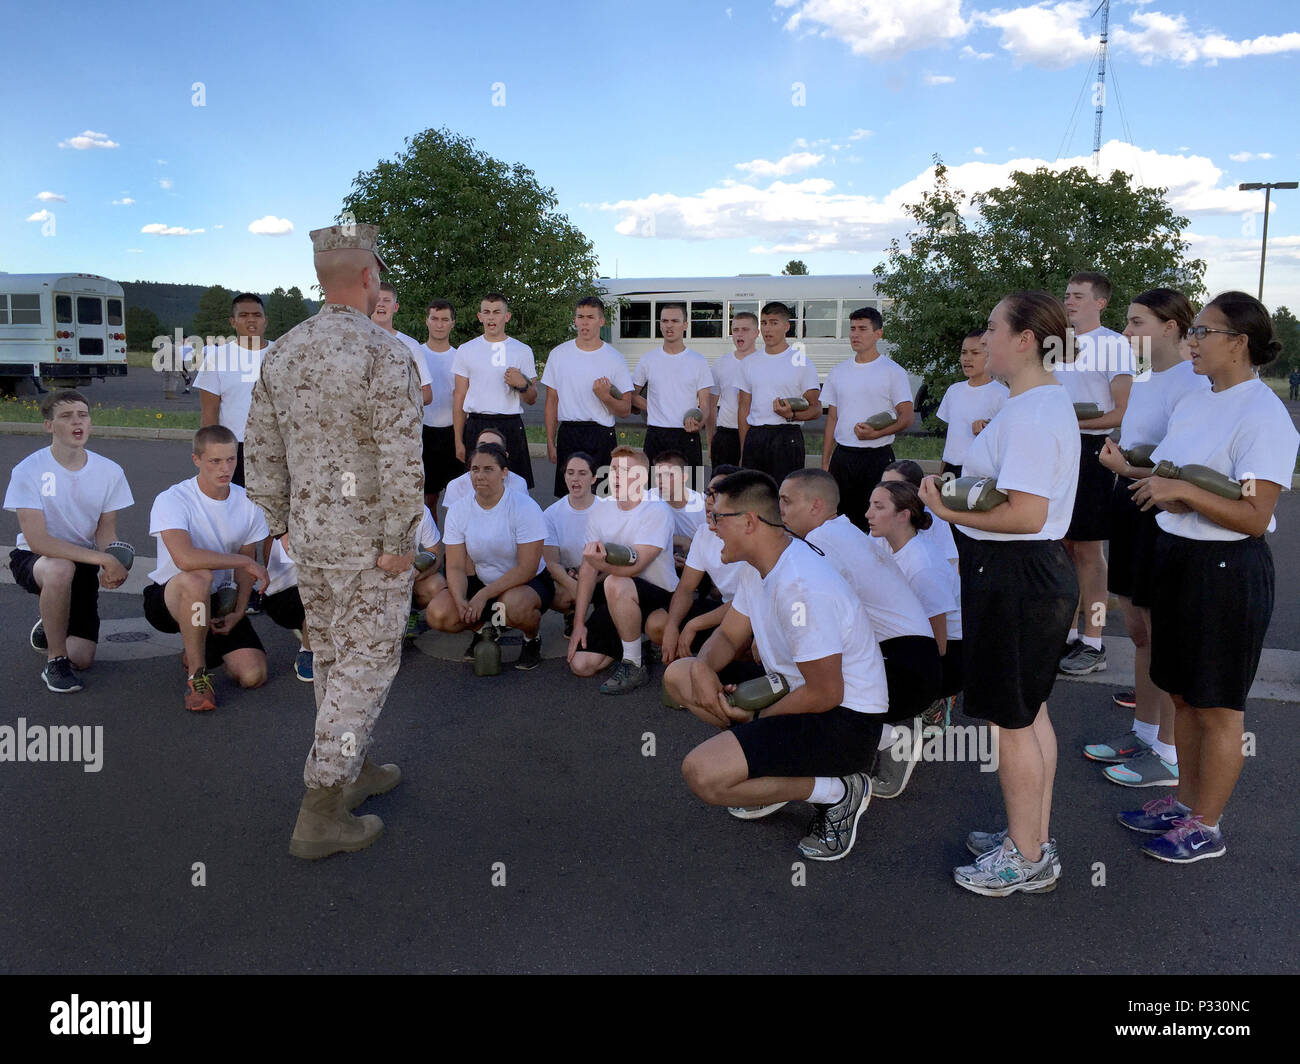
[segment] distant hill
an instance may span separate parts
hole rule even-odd
[[[153,311],[159,317],[164,333],[170,333],[177,328],[188,330],[198,310],[200,296],[207,286],[190,284],[180,284],[140,281],[130,282],[122,281],[125,301],[128,307],[134,306]],[[307,306],[313,315],[319,307],[318,302],[306,299]],[[266,303],[269,299],[269,293],[258,293]]]

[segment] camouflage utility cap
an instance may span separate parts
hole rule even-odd
[[[374,254],[379,263],[381,270],[387,270],[387,266],[378,251],[378,227],[370,224],[351,223],[314,230],[310,232],[314,253],[342,250],[365,250]]]

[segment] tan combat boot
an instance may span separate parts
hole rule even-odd
[[[344,806],[344,785],[338,784],[328,788],[309,788],[305,794],[288,850],[292,856],[310,860],[326,857],[338,852],[353,852],[366,848],[382,834],[383,824],[379,817],[372,815],[356,818]]]
[[[395,764],[376,765],[367,757],[356,780],[350,784],[344,785],[344,806],[349,811],[356,808],[369,798],[387,793],[396,787],[402,779],[400,768]]]

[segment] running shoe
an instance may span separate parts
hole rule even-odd
[[[786,806],[788,802],[782,801],[765,805],[749,807],[728,807],[728,812],[734,817],[744,820],[754,820],[766,817]]]
[[[1106,654],[1104,646],[1098,650],[1081,641],[1059,662],[1059,670],[1069,676],[1080,676],[1107,670]]]
[[[855,773],[842,778],[846,792],[840,801],[832,805],[815,805],[807,836],[797,846],[803,856],[816,860],[827,861],[839,860],[848,854],[854,845],[858,822],[869,804],[872,792],[870,779],[863,773]]]
[[[60,656],[49,660],[42,672],[42,678],[50,691],[57,693],[73,693],[83,689],[83,685],[71,667],[69,659],[65,656]]]
[[[1090,744],[1084,748],[1084,756],[1095,761],[1109,763],[1120,763],[1130,761],[1151,751],[1151,746],[1139,737],[1132,729],[1123,735],[1106,743]]]
[[[954,880],[960,887],[985,896],[1002,897],[1021,891],[1028,893],[1045,893],[1054,890],[1060,877],[1052,854],[1045,846],[1037,862],[1027,861],[1013,843],[999,848],[972,864],[954,869]]]
[[[480,631],[475,631],[471,640],[462,656],[463,662],[473,662],[475,657],[475,649],[484,637]]]
[[[194,712],[203,712],[215,710],[216,706],[214,689],[211,679],[206,670],[201,670],[187,679],[187,692],[185,698],[185,709]]]
[[[530,671],[536,668],[542,663],[541,652],[541,640],[539,636],[531,640],[525,639],[522,646],[521,652],[514,666],[517,670]]]
[[[296,656],[294,668],[295,674],[300,681],[314,683],[314,652],[309,650],[301,649]]]
[[[971,832],[968,836],[966,844],[969,851],[981,860],[990,860],[994,851],[1001,848],[1007,834],[1007,828],[997,832]],[[1041,848],[1052,856],[1054,872],[1059,876],[1062,872],[1056,838],[1051,838]]]
[[[1172,830],[1148,842],[1141,848],[1143,853],[1169,863],[1192,863],[1203,859],[1220,857],[1227,851],[1220,832],[1211,830],[1203,825],[1199,816],[1175,819]]]
[[[43,625],[43,621],[38,618],[29,635],[30,643],[33,649],[44,654],[48,652],[48,643]]]
[[[1112,700],[1117,707],[1131,710],[1136,707],[1136,695],[1134,690],[1118,691],[1112,694]]]
[[[1144,804],[1140,810],[1117,813],[1117,818],[1121,824],[1131,830],[1146,834],[1163,835],[1172,829],[1175,821],[1190,816],[1191,810],[1177,802],[1176,796],[1171,794]]]
[[[1177,764],[1171,764],[1158,755],[1154,749],[1149,749],[1125,764],[1112,764],[1103,771],[1103,775],[1110,781],[1123,786],[1132,787],[1177,786],[1179,781],[1179,772]]]
[[[646,685],[650,682],[648,669],[643,665],[636,665],[624,658],[615,667],[611,675],[600,687],[600,693],[608,695],[623,695]]]
[[[897,729],[895,742],[890,748],[879,751],[876,766],[871,777],[871,797],[888,800],[900,796],[907,786],[921,752],[922,741],[921,737],[922,721],[919,717],[913,719],[908,727]]]

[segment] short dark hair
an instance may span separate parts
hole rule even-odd
[[[786,477],[785,482],[795,482],[802,490],[822,499],[832,514],[838,509],[840,498],[839,485],[830,473],[821,469],[810,467],[792,470]]]
[[[578,308],[586,307],[590,307],[597,310],[603,317],[606,312],[605,304],[600,298],[594,295],[587,295],[578,300],[575,306],[575,313]]]
[[[62,404],[76,402],[84,403],[89,411],[89,404],[85,397],[79,392],[71,389],[62,389],[51,392],[42,399],[40,406],[43,420],[53,420],[55,407]]]
[[[687,466],[688,462],[685,456],[677,450],[665,450],[657,453],[653,463],[655,467],[663,464]]]
[[[211,425],[200,428],[194,435],[192,453],[196,455],[203,454],[207,446],[216,444],[223,445],[238,446],[238,441],[233,431],[223,425]]]
[[[673,309],[680,310],[685,323],[688,319],[687,306],[685,302],[666,302],[658,304],[658,310],[660,314],[666,309]]]
[[[896,472],[903,476],[904,480],[919,489],[924,477],[924,470],[915,460],[903,459],[888,463],[883,472]]]
[[[790,309],[785,303],[777,301],[772,301],[763,305],[760,312],[761,316],[770,316],[772,315],[784,317],[788,322],[792,317]]]
[[[860,320],[869,320],[875,330],[879,331],[883,329],[883,318],[879,311],[871,307],[861,307],[851,312],[849,316],[849,321]]]
[[[426,308],[426,315],[435,310],[446,310],[450,312],[453,323],[456,319],[456,311],[454,305],[450,302],[444,299],[436,299],[429,302]]]
[[[497,291],[493,291],[485,295],[479,302],[497,302],[503,304],[508,312],[509,308],[509,302],[505,295]]]
[[[597,465],[593,456],[583,451],[576,451],[569,454],[564,461],[562,468],[562,472],[567,470],[569,463],[576,459],[581,461],[587,465],[593,476],[597,474]]]
[[[742,310],[734,313],[732,318],[733,322],[742,318],[747,318],[753,321],[757,327],[758,323],[758,315],[751,311],[746,311]]]
[[[963,342],[970,339],[978,339],[982,338],[986,330],[982,326],[968,331],[963,338]]]
[[[393,295],[395,300],[397,295],[395,287],[390,282],[381,282],[380,287],[379,285],[381,291],[385,291]]]
[[[481,438],[484,433],[491,433],[503,440],[502,449],[505,450],[504,443],[506,437],[504,432],[499,429],[488,426],[481,429],[475,438],[476,442]]]
[[[1088,284],[1092,287],[1094,298],[1103,299],[1109,301],[1112,293],[1112,284],[1108,277],[1100,272],[1090,271],[1082,271],[1076,273],[1069,278],[1067,284]]]
[[[261,297],[255,293],[243,292],[234,296],[231,303],[231,314],[234,315],[235,307],[240,303],[255,302],[264,310],[265,306]]]
[[[720,477],[725,477],[741,470],[741,467],[730,463],[724,463],[713,467],[709,479],[709,483]]]
[[[742,513],[754,512],[766,523],[781,526],[778,488],[773,478],[765,472],[749,469],[743,469],[730,475],[714,490],[719,495],[726,496]]]
[[[508,456],[504,448],[494,443],[478,443],[473,449],[468,457],[472,459],[475,455],[483,454],[493,458],[503,470],[508,468]]]
[[[1274,360],[1283,351],[1283,345],[1276,335],[1273,322],[1265,306],[1254,297],[1239,291],[1228,291],[1218,295],[1207,304],[1205,309],[1214,308],[1226,318],[1232,329],[1245,335],[1248,342],[1248,353],[1251,363],[1256,366],[1263,366]]]

